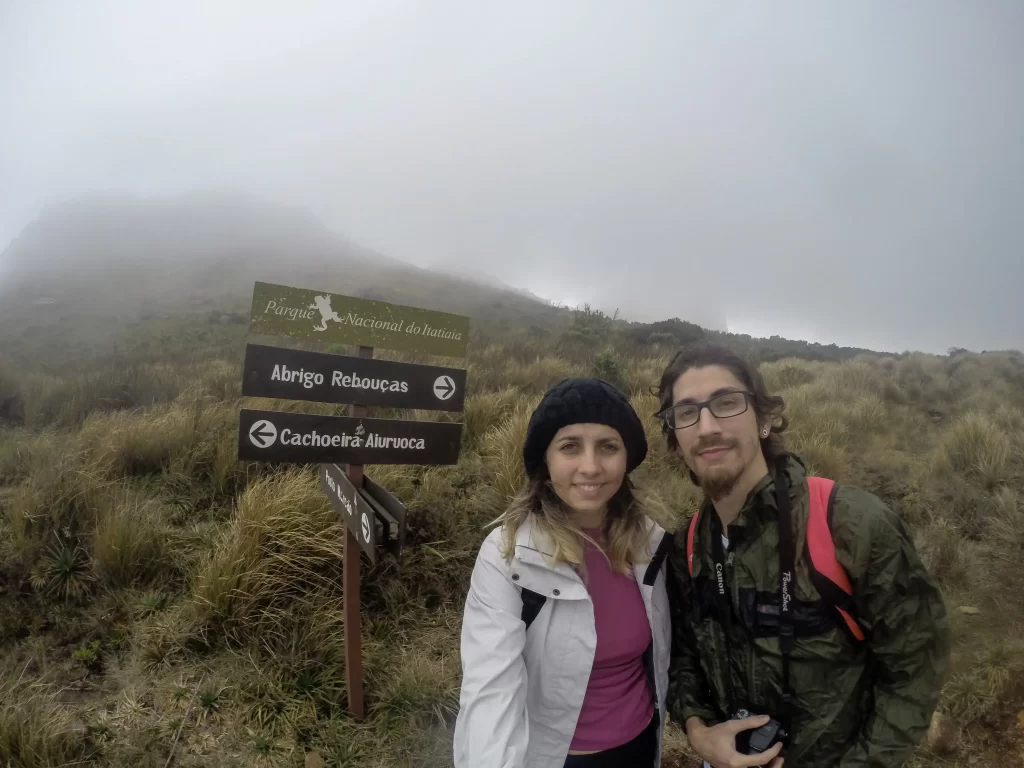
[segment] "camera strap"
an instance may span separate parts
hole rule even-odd
[[[789,484],[784,465],[780,462],[776,472],[775,481],[778,518],[780,587],[779,640],[781,657],[782,697],[781,707],[776,717],[787,732],[791,733],[792,701],[790,682],[790,658],[794,644],[794,632],[792,617],[795,568],[795,544],[791,516],[791,502],[789,492]]]
[[[789,484],[784,465],[780,463],[775,476],[775,482],[779,537],[780,605],[779,620],[779,642],[782,668],[781,677],[782,700],[779,710],[772,714],[791,734],[792,700],[790,681],[790,658],[794,644],[794,632],[792,620],[795,561],[795,542],[793,536]],[[733,608],[727,584],[725,568],[727,561],[722,542],[723,531],[718,515],[711,515],[712,551],[715,568],[714,578],[718,595],[719,613],[723,626],[726,642],[726,674],[727,692],[730,715],[737,711],[731,681],[731,635],[733,628]]]
[[[716,587],[718,595],[718,613],[724,630],[725,642],[725,667],[727,702],[730,717],[737,711],[731,681],[731,662],[732,658],[731,639],[733,628],[733,611],[732,604],[725,575],[725,569],[727,562],[723,544],[723,532],[720,519],[717,514],[711,514],[712,540],[712,554],[714,559]]]

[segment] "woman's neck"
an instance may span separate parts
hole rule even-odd
[[[573,510],[573,520],[580,528],[592,530],[602,529],[605,521],[607,509],[603,508],[597,510],[579,511]]]

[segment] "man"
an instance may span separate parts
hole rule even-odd
[[[803,461],[784,451],[781,435],[786,426],[781,398],[769,396],[757,370],[729,349],[709,343],[683,349],[664,371],[660,387],[661,417],[669,448],[680,456],[706,497],[694,523],[676,534],[670,590],[673,618],[673,645],[667,710],[684,726],[693,749],[714,768],[787,764],[785,768],[890,768],[905,763],[926,731],[937,703],[950,645],[946,611],[940,592],[919,559],[906,526],[880,499],[858,488],[836,484],[833,495],[813,504]],[[737,737],[771,738],[776,726],[789,734],[758,755],[737,752]]]

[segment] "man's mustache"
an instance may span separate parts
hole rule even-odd
[[[702,440],[697,444],[693,450],[694,456],[708,450],[719,448],[732,448],[736,446],[736,441],[723,438],[711,438],[713,439]]]

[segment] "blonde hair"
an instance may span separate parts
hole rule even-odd
[[[551,484],[546,472],[542,471],[515,496],[502,516],[491,524],[503,524],[502,553],[506,561],[511,560],[515,550],[518,531],[525,521],[532,518],[533,525],[547,535],[552,543],[553,551],[546,554],[556,563],[563,563],[582,568],[584,564],[584,541],[596,542],[584,533],[572,519],[572,510],[558,497]],[[633,565],[648,561],[647,548],[649,534],[646,516],[647,503],[636,495],[630,479],[627,475],[620,488],[609,502],[604,525],[605,545],[600,547],[614,571],[627,575]]]

